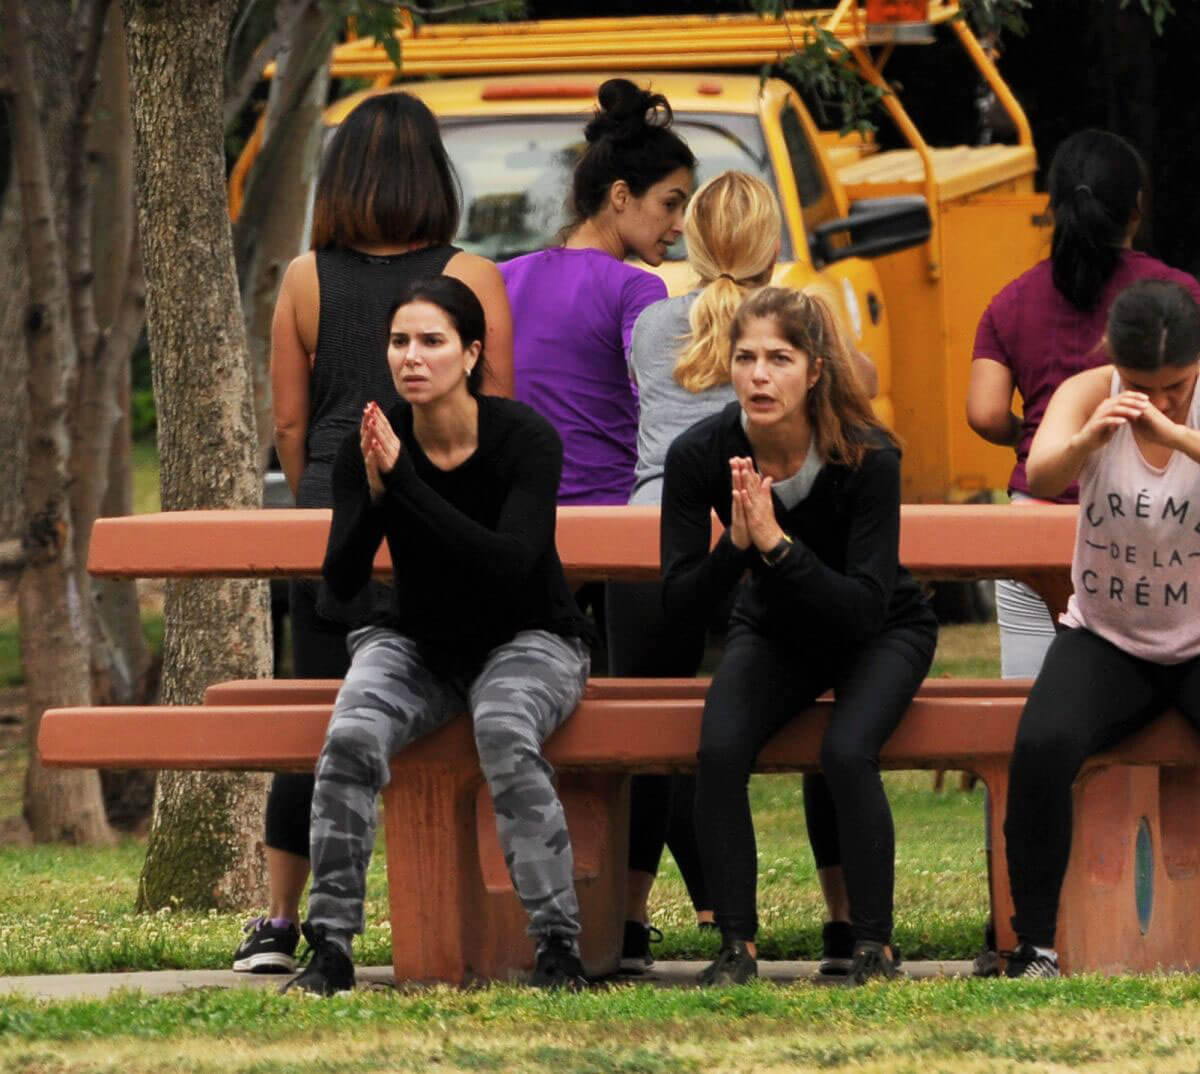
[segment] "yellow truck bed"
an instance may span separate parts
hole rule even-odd
[[[1034,148],[1030,146],[997,144],[986,146],[957,146],[931,149],[938,200],[941,204],[984,190],[1023,193],[1032,191],[1037,162]],[[876,152],[867,156],[852,155],[848,150],[843,150],[845,163],[838,162],[837,173],[851,200],[865,198],[924,192],[924,168],[917,150],[908,148]]]

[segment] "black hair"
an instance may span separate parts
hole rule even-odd
[[[440,136],[436,119],[424,102],[405,92],[389,91],[368,97],[343,119],[326,150],[319,173],[314,204],[312,247],[318,250],[328,247],[419,242],[450,243],[458,229],[461,199],[458,181]]]
[[[570,205],[576,225],[602,210],[613,182],[624,180],[635,197],[642,197],[648,188],[679,168],[693,169],[697,161],[684,141],[671,128],[673,113],[665,95],[644,91],[626,78],[612,78],[603,83],[598,93],[599,107],[583,131],[588,146],[574,168]]]
[[[1165,366],[1185,367],[1200,359],[1200,308],[1186,288],[1174,281],[1143,279],[1122,290],[1113,303],[1107,320],[1106,341],[1111,360],[1118,366],[1151,373]]]
[[[385,330],[390,334],[393,317],[401,307],[414,302],[426,302],[439,308],[448,318],[459,336],[464,349],[477,340],[481,346],[479,356],[467,378],[467,387],[472,395],[479,396],[486,368],[486,356],[483,348],[486,335],[486,322],[483,307],[473,290],[459,279],[444,274],[410,282],[403,289],[387,315]]]
[[[1148,175],[1142,158],[1129,142],[1110,132],[1088,128],[1067,138],[1055,152],[1047,178],[1054,224],[1051,251],[1053,284],[1075,308],[1082,311],[1095,310],[1104,288],[1120,261],[1121,251],[1138,204],[1138,193],[1148,189]]]

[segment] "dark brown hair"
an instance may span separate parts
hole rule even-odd
[[[449,243],[457,232],[460,214],[460,195],[458,182],[444,147],[435,118],[424,103],[405,92],[389,91],[369,97],[350,112],[339,126],[326,151],[319,174],[314,205],[312,249],[331,247],[420,242]]]
[[[898,447],[897,439],[875,416],[868,397],[851,365],[849,350],[833,308],[827,300],[818,295],[781,287],[764,287],[747,295],[734,316],[728,337],[734,350],[751,320],[761,318],[773,321],[782,337],[811,359],[822,358],[822,369],[815,383],[808,391],[806,407],[818,450],[825,459],[853,467],[859,466],[870,446],[884,442]]]
[[[627,79],[615,78],[604,82],[598,93],[599,107],[585,128],[586,149],[573,170],[570,206],[574,217],[572,227],[602,210],[614,181],[624,180],[635,197],[641,198],[651,186],[679,168],[693,169],[697,161],[686,144],[670,127],[674,116],[665,96],[644,91]]]
[[[1195,363],[1200,356],[1200,308],[1185,287],[1173,281],[1145,279],[1131,285],[1120,292],[1111,306],[1107,323],[1105,341],[1112,360],[1116,366],[1144,372],[1152,372],[1164,367],[1184,368]]]

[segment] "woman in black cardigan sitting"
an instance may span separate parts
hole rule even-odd
[[[479,394],[486,329],[482,307],[470,287],[442,275],[410,285],[388,319],[388,363],[401,400],[385,414],[375,402],[367,405],[359,429],[343,442],[333,468],[333,515],[323,574],[335,596],[347,600],[369,580],[378,544],[386,539],[392,562],[392,605],[378,622],[349,633],[351,664],[338,695],[316,770],[310,835],[313,880],[303,932],[315,954],[310,964],[287,988],[326,996],[354,987],[351,936],[362,931],[366,874],[376,825],[376,794],[388,780],[390,756],[464,712],[471,712],[479,761],[493,798],[497,831],[515,889],[527,913],[537,952],[534,985],[574,988],[584,983],[577,938],[580,929],[570,839],[541,744],[576,709],[588,672],[587,627],[568,590],[555,545],[556,499],[562,460],[562,445],[550,424],[519,402]]]
[[[831,687],[837,700],[821,752],[822,776],[805,779],[806,817],[818,869],[843,865],[855,943],[851,983],[896,975],[898,959],[891,947],[894,841],[891,813],[879,774],[878,752],[898,723],[930,666],[936,642],[936,621],[915,580],[899,563],[900,452],[894,439],[877,421],[849,363],[848,349],[831,308],[819,297],[772,286],[747,296],[731,325],[731,374],[738,401],[677,437],[667,456],[662,514],[664,600],[670,616],[699,620],[749,573],[736,598],[727,643],[705,703],[699,755],[696,820],[705,872],[723,939],[718,959],[701,974],[703,984],[735,984],[756,975],[756,850],[747,783],[760,748],[777,731]],[[710,551],[710,511],[715,511],[727,529]]]

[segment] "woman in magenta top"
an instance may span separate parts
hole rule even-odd
[[[550,421],[563,441],[564,455],[559,500],[562,504],[627,504],[633,485],[636,459],[637,401],[626,363],[634,321],[646,306],[667,296],[660,278],[623,262],[632,254],[657,267],[681,232],[684,207],[691,191],[695,158],[681,138],[670,129],[673,114],[665,97],[642,90],[626,79],[610,79],[599,89],[599,108],[584,130],[587,146],[574,171],[570,203],[576,221],[562,246],[519,257],[500,266],[513,310],[515,395]]]
[[[967,422],[984,439],[1016,449],[1016,462],[1007,488],[1014,503],[1033,499],[1024,470],[1030,446],[1053,393],[1066,378],[1107,362],[1101,343],[1109,310],[1116,295],[1135,281],[1148,278],[1176,281],[1200,301],[1200,286],[1194,278],[1130,247],[1142,221],[1141,207],[1147,183],[1144,163],[1134,148],[1118,136],[1100,130],[1084,130],[1065,140],[1054,155],[1047,180],[1054,223],[1050,256],[1010,283],[991,301],[978,326],[967,399]],[[1000,581],[996,593],[1004,678],[1036,676],[1055,630],[1041,599],[1021,583]],[[1053,501],[1076,503],[1077,489],[1073,482],[1056,491]],[[1014,389],[1024,402],[1022,418],[1012,412]]]
[[[1200,310],[1187,289],[1174,282],[1142,280],[1121,293],[1112,304],[1105,337],[1107,365],[1071,376],[1054,394],[1028,455],[1028,480],[1033,495],[1050,500],[1078,482],[1080,510],[1072,569],[1074,593],[1021,716],[1011,762],[1005,833],[1018,948],[1008,959],[1007,976],[1052,977],[1059,973],[1055,942],[1059,897],[1071,850],[1072,783],[1087,758],[1122,741],[1172,705],[1200,727],[1200,620],[1195,606],[1200,594],[1200,538],[1197,534],[1200,482]]]

